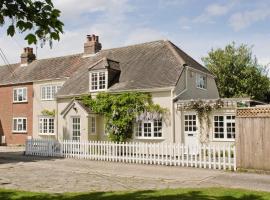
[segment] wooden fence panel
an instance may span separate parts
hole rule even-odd
[[[246,109],[245,110],[241,109],[237,116],[236,121],[236,148],[237,168],[248,169],[261,170],[270,171],[270,110],[265,109],[261,112],[259,108]]]

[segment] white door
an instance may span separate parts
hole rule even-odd
[[[198,122],[197,115],[192,113],[193,114],[184,114],[184,137],[185,145],[193,146],[197,146],[198,144]]]
[[[71,117],[72,125],[72,140],[80,140],[81,136],[81,122],[80,117]]]

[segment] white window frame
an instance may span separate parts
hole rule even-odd
[[[108,84],[108,72],[104,70],[100,71],[100,70],[98,71],[94,71],[89,73],[89,88],[90,92],[105,91],[107,90]],[[100,89],[100,76],[101,78],[100,73],[104,73],[105,78],[104,82],[105,80],[105,87],[102,89]],[[92,75],[95,74],[97,75],[97,81],[96,83],[97,89],[92,88],[92,84],[93,86],[92,81],[93,83],[92,79]]]
[[[70,117],[71,121],[70,126],[71,124],[71,130],[70,128],[71,132],[71,140],[74,140],[74,137],[77,137],[76,141],[80,141],[82,136],[82,123],[81,116],[72,116]],[[75,119],[75,118],[79,119],[79,123],[76,125],[79,125],[79,129],[75,130],[78,131],[79,131],[80,135],[74,136],[73,133],[74,129],[73,128],[73,119]]]
[[[15,87],[17,88],[13,88],[13,102],[16,103],[20,103],[27,102],[28,98],[27,99],[28,95],[27,87]],[[23,95],[22,96],[22,100],[20,102],[19,98],[19,94]],[[16,95],[15,97],[15,93],[16,91]],[[24,96],[25,94],[25,98],[24,100]]]
[[[27,118],[25,117],[13,117],[12,122],[12,129],[13,133],[27,133]],[[16,121],[16,129],[14,129],[14,124],[16,119],[17,123]],[[19,125],[23,126],[22,127],[22,130],[19,130]],[[25,120],[25,129],[23,129],[24,123],[23,121]],[[22,120],[22,122],[18,123],[19,120]]]
[[[90,116],[90,125],[91,123],[90,132],[93,136],[94,134],[95,136],[97,128],[96,124],[97,126],[96,120],[96,116]],[[94,123],[94,127],[93,125]]]
[[[213,141],[229,141],[227,142],[235,141],[235,138],[228,138],[227,125],[227,123],[234,123],[235,125],[235,118],[235,114],[214,114],[213,117]],[[223,130],[224,138],[216,138],[215,135],[215,119],[216,115],[217,117],[222,116],[223,118]],[[233,116],[234,118],[234,119],[227,119],[227,116]],[[236,132],[233,133],[236,134]],[[235,126],[234,127],[235,129]]]
[[[39,135],[55,135],[55,119],[54,117],[46,116],[40,116],[38,120],[38,129]],[[50,121],[53,120],[53,128],[51,133],[50,129]],[[46,128],[44,128],[45,124],[46,124]],[[45,121],[46,119],[46,122]]]
[[[44,85],[40,86],[40,99],[43,101],[50,101],[55,100],[55,94],[59,91],[62,86],[60,85]],[[50,94],[47,93],[50,92]]]
[[[187,113],[189,114],[184,114],[184,133],[188,135],[188,136],[192,136],[190,135],[191,133],[193,137],[194,134],[197,134],[198,128],[198,122],[196,113]],[[195,115],[195,119],[194,117]]]
[[[159,120],[147,120],[141,121],[134,123],[134,138],[139,139],[149,139],[153,140],[160,139],[164,139],[163,130],[163,120],[161,119]],[[155,134],[154,130],[156,126],[154,126],[155,122],[156,121],[161,121],[161,136],[156,137],[154,136]],[[145,136],[144,129],[146,127],[144,127],[146,123],[151,124],[151,130],[150,132],[151,136]],[[138,131],[142,132],[141,133],[141,136],[138,136]]]
[[[207,75],[200,73],[196,73],[196,87],[200,89],[206,90],[207,88]],[[204,84],[201,84],[202,83]]]

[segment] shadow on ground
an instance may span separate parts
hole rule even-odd
[[[47,160],[64,159],[62,158],[52,157],[48,157],[30,156],[26,156],[24,155],[24,151],[18,151],[14,152],[0,152],[0,164],[16,163],[21,162],[34,162],[42,160]]]
[[[107,193],[103,192],[90,193],[80,194],[51,194],[33,193],[10,191],[0,191],[0,200],[9,200],[13,199],[20,200],[29,200],[27,199],[36,200],[129,200],[138,199],[149,200],[153,199],[162,200],[265,200],[270,199],[270,194],[268,193],[248,192],[243,191],[239,190],[219,189],[213,189],[188,191],[179,189],[179,190],[147,191],[141,191],[125,193],[123,192],[111,192]]]

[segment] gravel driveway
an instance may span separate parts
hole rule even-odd
[[[270,175],[243,173],[234,173],[214,170],[161,166],[130,164],[97,161],[83,160],[24,156],[22,149],[16,150],[4,149],[0,148],[0,188],[8,188],[32,191],[55,192],[73,192],[96,191],[137,190],[188,187],[221,187],[242,188],[256,190],[270,191]]]

